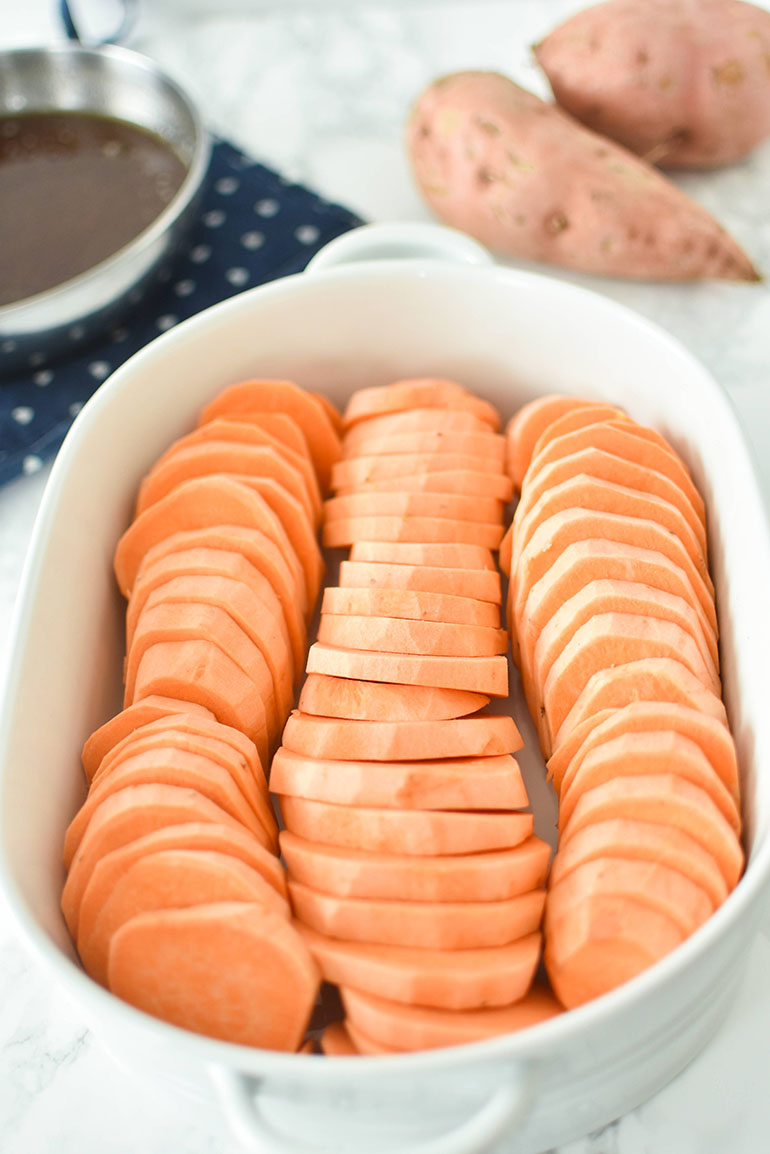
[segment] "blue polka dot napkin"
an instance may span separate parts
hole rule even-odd
[[[28,374],[0,382],[0,485],[23,473],[32,473],[55,454],[79,409],[111,372],[160,333],[209,306],[250,287],[302,270],[315,252],[333,238],[362,222],[344,207],[327,202],[306,187],[291,182],[248,157],[224,140],[214,143],[209,176],[199,218],[163,282],[112,330],[90,346],[82,347],[83,334],[74,326],[70,350],[49,364],[42,355],[32,357]]]

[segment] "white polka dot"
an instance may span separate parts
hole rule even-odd
[[[83,402],[73,402],[68,408],[68,413],[72,418],[76,417],[83,407]]]
[[[190,259],[193,263],[198,264],[204,263],[210,258],[212,251],[211,247],[207,245],[197,245],[190,251]]]
[[[278,201],[272,198],[265,198],[258,201],[254,206],[254,210],[260,217],[269,218],[274,216],[279,212],[280,206]]]
[[[249,272],[246,268],[240,267],[233,267],[225,271],[225,277],[230,284],[236,287],[241,287],[249,282],[250,276]]]
[[[110,371],[111,365],[107,362],[102,360],[99,360],[89,363],[88,368],[89,373],[95,378],[99,380],[102,380],[106,378]]]
[[[49,369],[43,369],[45,370],[40,370],[33,375],[33,380],[34,384],[40,387],[45,387],[49,385],[53,379],[53,371]]]
[[[204,225],[209,228],[218,228],[222,226],[226,219],[226,213],[220,209],[214,209],[204,214],[202,218]]]
[[[69,331],[70,338],[74,341],[82,340],[86,331],[84,325],[74,325]]]
[[[215,191],[222,195],[231,195],[236,192],[240,185],[239,179],[232,177],[223,177],[214,184]]]
[[[17,344],[16,340],[10,339],[6,339],[0,346],[0,351],[4,353],[10,353],[16,350]]]
[[[253,251],[259,249],[264,243],[265,238],[263,233],[255,230],[245,233],[241,238],[241,245],[248,250]]]
[[[160,331],[166,331],[178,323],[179,318],[172,314],[165,314],[157,318],[156,325]]]
[[[195,292],[196,286],[196,282],[190,278],[186,278],[177,282],[174,286],[174,291],[177,296],[182,297],[189,297]]]
[[[320,231],[315,225],[301,225],[295,231],[295,236],[298,241],[303,244],[311,244],[317,241],[320,235]]]
[[[23,426],[28,425],[34,419],[35,413],[33,408],[29,406],[16,406],[11,412],[11,416],[16,423]]]
[[[33,455],[28,455],[23,459],[22,466],[22,470],[25,475],[30,475],[40,470],[43,463],[40,457]]]

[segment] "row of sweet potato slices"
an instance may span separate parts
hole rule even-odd
[[[507,636],[500,622],[501,584],[492,550],[498,547],[511,486],[503,471],[505,445],[495,411],[454,382],[422,380],[369,389],[354,394],[345,413],[342,457],[332,472],[332,495],[324,507],[323,542],[350,551],[340,565],[338,584],[325,588],[317,639],[310,649],[298,708],[289,719],[271,771],[271,787],[279,799],[285,825],[280,837],[295,916],[325,979],[339,988],[346,1017],[323,1033],[323,1052],[377,1054],[455,1044],[512,1030],[559,1011],[553,996],[532,984],[541,954],[540,932],[550,848],[534,834],[526,789],[514,757],[522,742],[512,718],[489,711],[490,698],[507,696]]]
[[[615,987],[670,951],[703,923],[736,885],[743,865],[739,780],[735,748],[721,696],[716,605],[709,572],[704,502],[681,458],[659,433],[639,425],[614,406],[553,395],[523,407],[507,428],[508,471],[522,492],[501,555],[510,575],[507,609],[514,654],[559,801],[559,841],[551,872],[545,918],[545,963],[553,986],[564,1006],[571,1007]]]
[[[302,1044],[320,985],[320,973],[292,920],[285,873],[279,858],[278,827],[268,787],[269,759],[278,742],[304,667],[308,632],[324,571],[318,536],[323,497],[340,450],[339,418],[326,402],[288,382],[250,381],[226,389],[201,412],[197,427],[180,438],[149,468],[140,485],[133,520],[118,543],[114,560],[118,584],[127,598],[124,707],[88,739],[82,752],[88,793],[66,832],[62,910],[86,971],[122,998],[175,1024],[230,1041],[293,1051]]]

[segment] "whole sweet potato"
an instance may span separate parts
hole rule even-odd
[[[759,279],[748,258],[714,218],[658,171],[630,152],[585,128],[559,108],[543,101],[499,73],[470,71],[445,76],[431,84],[418,99],[408,122],[407,145],[416,181],[430,207],[443,221],[470,234],[501,254],[611,276],[652,280]]]
[[[559,104],[588,127],[607,136],[663,167],[708,168],[736,161],[770,135],[770,12],[737,0],[610,0],[577,13],[550,33],[534,50]]]

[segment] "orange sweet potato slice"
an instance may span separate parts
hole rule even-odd
[[[578,404],[549,423],[543,430],[532,448],[531,460],[535,460],[540,453],[553,439],[605,420],[626,421],[631,420],[624,411],[611,404],[597,401],[586,401]]]
[[[309,603],[304,573],[291,542],[281,521],[264,498],[248,486],[220,474],[216,474],[184,482],[134,520],[121,537],[115,550],[114,567],[119,587],[126,598],[130,593],[140,564],[145,554],[169,536],[178,532],[227,525],[243,526],[248,529],[258,529],[274,543],[303,592],[303,612],[307,612]]]
[[[381,438],[396,434],[420,432],[490,432],[489,424],[472,413],[462,409],[414,407],[394,413],[380,414],[358,422],[346,430],[343,443],[346,453],[350,450],[369,451],[368,447],[374,445],[375,449]]]
[[[519,767],[511,755],[497,755],[383,763],[372,761],[334,760],[295,754],[283,746],[275,755],[271,770],[271,788],[279,795],[291,795],[338,804],[378,808],[452,810],[508,810],[526,807],[529,802]]]
[[[306,672],[381,682],[464,690],[496,697],[508,696],[508,659],[502,655],[487,657],[469,657],[460,661],[455,657],[390,653],[335,647],[316,642],[309,648]]]
[[[598,614],[579,627],[554,662],[542,687],[542,714],[551,736],[547,743],[548,757],[553,747],[553,739],[591,676],[600,670],[649,657],[667,657],[681,661],[717,696],[720,692],[720,687],[689,634],[673,622],[633,614],[608,612]]]
[[[509,421],[505,429],[506,449],[506,469],[516,488],[521,489],[524,476],[529,466],[534,448],[540,436],[547,427],[565,413],[585,405],[585,401],[572,396],[559,394],[548,394],[538,397],[520,407]]]
[[[730,891],[736,886],[743,867],[743,851],[733,829],[707,792],[676,773],[665,774],[624,775],[623,779],[614,779],[582,793],[568,822],[562,830],[561,837],[564,842],[576,832],[593,822],[621,818],[671,825],[687,834],[712,854],[720,868]]]
[[[309,517],[301,503],[281,484],[270,477],[240,474],[236,479],[262,497],[282,524],[303,572],[308,603],[314,603],[321,585],[325,570],[324,562],[316,536],[313,520]]]
[[[462,468],[436,468],[428,470],[424,468],[407,475],[381,478],[337,487],[335,491],[338,496],[353,494],[370,495],[386,493],[435,494],[474,496],[507,504],[513,496],[513,487],[509,478],[503,473],[484,472],[466,467]]]
[[[378,652],[461,657],[483,657],[507,653],[508,644],[507,632],[498,627],[450,623],[439,621],[368,615],[346,615],[324,614],[321,618],[317,635],[318,642],[325,645]]]
[[[322,533],[323,545],[328,548],[339,548],[353,545],[358,541],[439,544],[449,543],[482,546],[489,550],[497,549],[505,531],[499,522],[478,522],[447,517],[375,514],[336,519],[324,522]]]
[[[645,731],[621,731],[614,737],[607,736],[573,761],[562,781],[559,809],[560,828],[566,824],[582,793],[610,780],[632,775],[674,772],[707,792],[736,835],[740,837],[741,823],[739,809],[733,795],[720,778],[700,745],[680,732],[658,729]]]
[[[379,483],[406,481],[414,477],[426,477],[457,470],[467,471],[489,478],[490,484],[500,484],[501,472],[499,460],[464,452],[437,451],[414,453],[379,453],[352,457],[338,462],[333,468],[331,489],[336,492],[357,491],[360,486]]]
[[[218,418],[198,427],[174,443],[157,461],[161,463],[176,446],[199,445],[214,441],[269,447],[278,453],[302,475],[316,518],[320,517],[322,501],[318,480],[305,437],[294,421],[287,414],[261,414],[260,424]]]
[[[113,936],[109,953],[108,986],[117,996],[144,1011],[180,1027],[229,1042],[275,1050],[296,1051],[302,1041],[320,985],[319,971],[290,921],[259,903],[227,902],[174,910],[161,910],[142,914],[125,923]]]
[[[432,454],[443,453],[473,457],[487,456],[496,464],[498,472],[503,470],[505,454],[505,440],[501,434],[485,431],[444,431],[440,430],[396,433],[383,435],[376,440],[376,454]],[[371,456],[372,444],[364,444],[360,450],[354,445],[349,448],[343,440],[341,460],[348,461],[364,456]]]
[[[712,855],[688,835],[672,826],[630,819],[616,819],[594,822],[573,834],[559,849],[551,864],[550,881],[554,886],[578,865],[603,858],[624,858],[654,862],[676,869],[705,891],[716,909],[724,901],[728,893],[726,882]]]
[[[410,1004],[457,1010],[508,1005],[524,995],[531,986],[540,955],[540,934],[534,933],[507,945],[467,950],[435,950],[340,941],[318,933],[299,922],[297,926],[316,961],[326,981]]]
[[[737,810],[740,803],[740,789],[735,744],[728,727],[721,721],[699,709],[681,703],[646,701],[635,701],[609,712],[593,725],[582,728],[580,741],[567,761],[562,759],[552,766],[555,786],[559,790],[566,788],[578,769],[585,755],[605,742],[627,734],[655,731],[681,735],[696,743],[701,749],[733,801],[733,809]]]
[[[346,987],[341,989],[348,1030],[356,1030],[382,1047],[388,1046],[400,1051],[415,1051],[471,1043],[524,1029],[564,1012],[561,1006],[545,985],[533,985],[522,997],[505,1006],[458,1011],[433,1008],[390,1001],[377,995]]]
[[[161,752],[149,751],[125,758],[99,780],[90,790],[86,799],[70,823],[65,834],[63,856],[65,867],[69,868],[79,844],[94,812],[107,797],[129,786],[167,784],[195,790],[235,818],[263,844],[271,848],[277,839],[270,837],[259,819],[246,801],[229,772],[208,757],[179,749],[167,748]]]
[[[323,1054],[328,1057],[343,1057],[360,1056],[360,1051],[352,1040],[344,1024],[340,1022],[334,1022],[324,1028],[320,1038],[320,1047]]]
[[[223,608],[202,603],[161,602],[146,607],[139,619],[125,663],[125,705],[137,698],[137,675],[146,654],[158,645],[194,645],[198,652],[202,643],[214,648],[238,667],[251,685],[252,708],[258,708],[257,703],[261,704],[268,740],[276,740],[283,723],[283,716],[277,701],[271,672],[263,653],[233,618]],[[198,680],[197,666],[190,666],[187,675],[191,682]],[[230,722],[220,715],[219,720]]]
[[[500,628],[500,615],[498,607],[489,602],[479,601],[474,598],[418,591],[382,588],[362,588],[354,589],[328,586],[324,591],[321,606],[321,614],[330,615],[373,616],[384,618],[396,618],[495,628]]]
[[[384,491],[366,492],[356,490],[346,495],[329,498],[324,504],[324,517],[327,523],[337,520],[362,518],[399,517],[436,518],[477,522],[502,522],[503,503],[498,499],[481,496],[435,492]]]
[[[146,696],[160,694],[205,704],[219,721],[243,731],[255,743],[263,765],[269,760],[269,740],[265,716],[265,706],[252,680],[218,645],[206,640],[179,640],[160,642],[148,647],[138,665],[134,687],[134,701]]]
[[[539,930],[545,901],[545,889],[535,890],[501,902],[418,903],[406,901],[340,897],[326,894],[290,879],[289,890],[292,908],[299,921],[326,936],[347,941],[442,950],[471,949],[506,945]]]
[[[445,720],[463,717],[478,711],[488,704],[490,699],[488,695],[461,690],[441,689],[425,686],[408,686],[366,681],[311,673],[305,678],[297,708],[303,713],[317,716],[379,721],[394,721]]]
[[[91,734],[84,744],[81,757],[86,779],[90,781],[102,760],[111,749],[135,729],[173,714],[195,715],[215,720],[213,713],[202,705],[181,701],[172,697],[150,696],[116,713]]]
[[[86,972],[101,984],[106,985],[110,943],[119,928],[133,917],[153,910],[186,908],[212,902],[255,902],[287,919],[291,916],[288,902],[251,866],[227,853],[182,848],[164,850],[146,854],[132,862],[104,896],[102,907],[92,926],[87,924],[81,913],[77,947]]]
[[[546,910],[544,962],[554,992],[565,1009],[574,1008],[612,990],[641,973],[680,944],[686,938],[679,926],[663,914],[627,897],[600,894],[573,904],[557,922],[551,923]]]
[[[511,716],[487,714],[442,721],[366,721],[317,717],[294,711],[288,719],[283,736],[283,748],[300,755],[330,760],[401,761],[435,760],[450,757],[482,757],[512,753],[522,748],[523,740]]]
[[[224,389],[202,409],[198,421],[199,425],[221,416],[242,419],[244,415],[262,412],[284,413],[292,417],[305,436],[312,456],[322,491],[328,490],[332,466],[340,456],[340,439],[329,417],[326,405],[290,381],[253,380],[239,383]]]
[[[423,902],[503,901],[542,886],[546,879],[551,852],[547,842],[533,835],[512,848],[461,855],[420,856],[363,850],[359,848],[334,846],[307,839],[285,829],[280,832],[280,846],[291,878],[325,892],[340,896]]]
[[[677,658],[646,658],[611,668],[601,669],[591,677],[559,729],[554,740],[554,750],[569,739],[579,725],[588,718],[604,710],[621,708],[633,701],[651,701],[680,703],[698,709],[726,725],[727,719],[724,704],[719,696],[704,686],[702,680]]]
[[[128,786],[106,797],[93,812],[71,862],[62,895],[62,910],[72,935],[76,937],[78,912],[82,896],[95,864],[109,852],[159,829],[179,824],[209,823],[235,831],[240,835],[253,836],[239,820],[195,789],[158,783],[148,785]]]
[[[500,419],[496,409],[488,402],[474,395],[459,383],[449,380],[425,378],[416,378],[396,381],[382,386],[374,386],[358,389],[350,396],[343,415],[343,426],[347,431],[359,422],[390,413],[395,413],[417,408],[449,408],[469,412],[483,420],[495,431],[500,428]]]
[[[450,568],[424,565],[391,564],[384,562],[342,561],[338,578],[340,587],[350,589],[402,589],[439,595],[469,598],[490,603],[499,607],[502,601],[502,592],[500,574],[488,569]]]
[[[490,812],[399,810],[344,806],[285,795],[279,799],[286,828],[308,840],[352,848],[421,856],[437,856],[443,854],[465,854],[512,847],[526,840],[533,832],[532,813],[512,812]]]
[[[288,901],[288,891],[284,869],[277,856],[258,842],[246,830],[205,821],[163,826],[112,850],[99,857],[79,850],[71,871],[79,874],[83,884],[74,938],[89,936],[109,893],[131,865],[145,856],[171,850],[213,851],[245,863],[258,873],[282,898]]]
[[[231,575],[250,580],[243,567],[247,563],[269,582],[279,600],[291,641],[295,669],[299,672],[303,668],[307,645],[307,629],[305,621],[306,601],[301,573],[290,568],[273,540],[258,529],[248,529],[242,526],[222,524],[172,534],[148,550],[137,572],[134,587],[145,572],[167,557],[173,566],[173,554],[201,549],[216,551],[230,560],[223,562]]]
[[[402,564],[413,566],[444,567],[454,569],[489,570],[496,573],[496,563],[490,548],[476,543],[440,542],[376,542],[362,539],[353,543],[349,559],[353,561]]]

